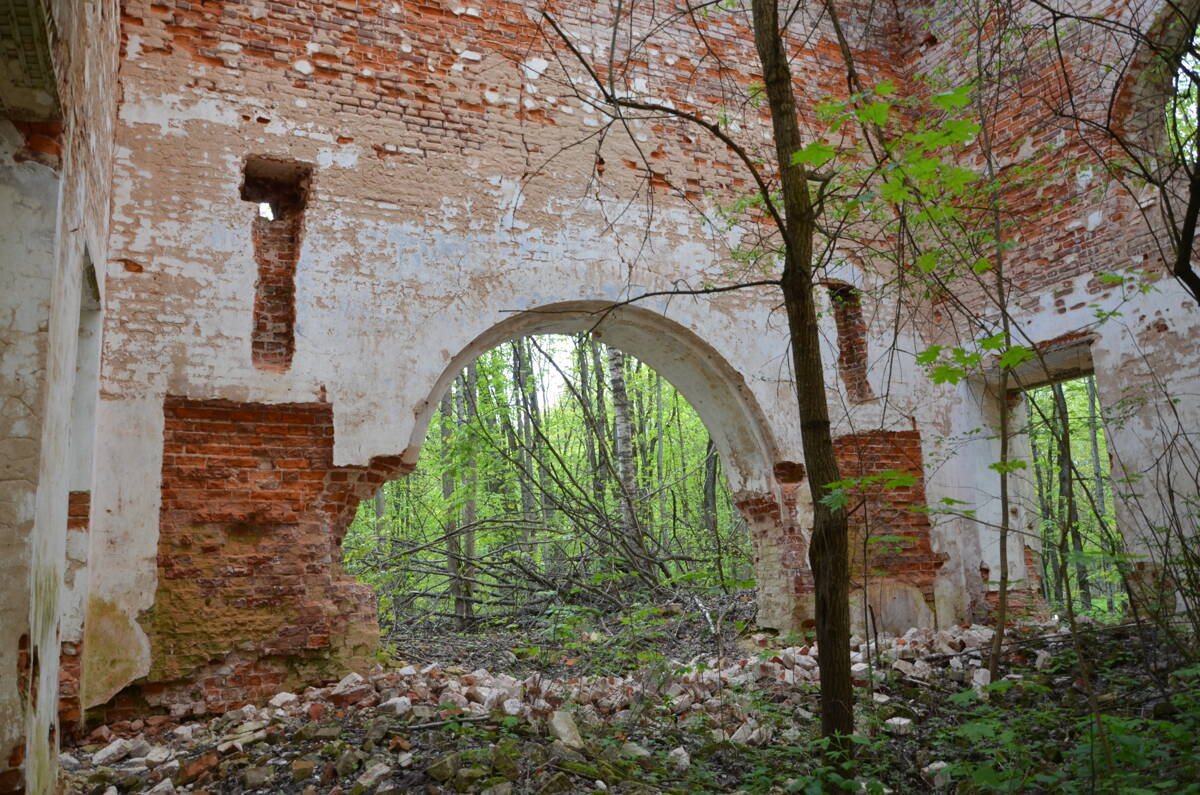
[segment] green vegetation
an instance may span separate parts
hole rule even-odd
[[[536,618],[550,638],[588,618],[682,589],[701,598],[753,585],[747,528],[731,501],[719,458],[700,419],[680,393],[643,363],[585,338],[541,337],[518,340],[484,354],[452,385],[429,429],[419,468],[405,478],[385,484],[375,499],[363,502],[342,544],[347,569],[377,589],[383,623],[391,628],[420,621],[463,629],[484,623],[494,627]]]

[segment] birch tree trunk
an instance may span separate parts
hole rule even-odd
[[[637,516],[637,480],[635,458],[633,449],[630,405],[625,380],[625,360],[623,352],[609,346],[607,352],[610,386],[613,397],[613,417],[614,449],[617,466],[617,496],[621,518],[621,532],[627,558],[633,556],[639,559],[629,561],[630,567],[645,573],[647,560]]]
[[[458,509],[454,504],[455,490],[451,444],[453,432],[454,413],[452,390],[447,390],[440,403],[441,417],[441,438],[443,445],[442,495],[446,505],[446,514],[443,528],[446,541],[446,556],[450,595],[454,605],[456,622],[461,630],[463,624],[463,616],[459,611],[464,601],[461,541],[458,531]]]
[[[462,629],[473,623],[474,589],[474,565],[476,542],[474,526],[477,518],[477,496],[478,466],[475,448],[472,444],[462,482],[463,494],[461,560],[460,568],[462,576],[460,585],[461,603],[456,612]],[[475,420],[477,403],[477,373],[476,364],[471,362],[460,381],[460,389],[458,395],[458,420],[461,427],[466,427]]]

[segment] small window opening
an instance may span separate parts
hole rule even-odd
[[[261,156],[251,156],[246,160],[240,197],[244,200],[258,204],[260,216],[273,220],[280,219],[286,215],[303,212],[306,205],[313,166],[302,162]]]
[[[838,358],[839,373],[847,392],[850,403],[863,403],[871,400],[875,397],[867,377],[868,353],[865,323],[863,317],[859,291],[848,284],[834,283],[828,285],[837,332],[839,353]]]
[[[1117,529],[1107,436],[1094,376],[1090,374],[1031,388],[1018,394],[1026,414],[1029,469],[1024,476],[1032,481],[1026,491],[1027,515],[1035,518],[1024,546],[1029,590],[1040,591],[1050,608],[1062,611],[1068,592],[1077,610],[1098,619],[1118,619],[1129,602],[1119,565],[1124,558],[1123,537]]]
[[[294,349],[295,297],[295,272],[299,255],[304,215],[312,173],[311,165],[293,161],[252,155],[246,162],[241,192],[242,199],[255,204],[257,209],[252,228],[255,259],[258,266],[251,345],[252,362],[257,369],[285,371],[290,367]]]

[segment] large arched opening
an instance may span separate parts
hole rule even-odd
[[[693,332],[651,310],[599,302],[572,302],[516,313],[474,338],[452,357],[421,404],[398,480],[388,482],[361,505],[342,546],[346,568],[376,588],[384,631],[411,644],[418,628],[445,647],[450,629],[515,627],[510,618],[618,609],[652,593],[672,593],[676,602],[703,607],[700,596],[722,599],[753,583],[762,602],[759,623],[786,630],[799,628],[797,585],[805,586],[802,524],[794,503],[802,466],[780,463],[764,415],[740,374]],[[615,410],[617,384],[604,396],[613,361],[623,359],[623,413]],[[522,381],[548,373],[560,380],[557,398]],[[572,453],[558,444],[586,433],[587,456],[577,443]],[[664,420],[661,404],[664,386],[677,410]],[[621,455],[620,413],[625,414],[627,456]],[[658,445],[657,481],[649,451]],[[658,400],[658,418],[646,407]],[[673,450],[664,469],[664,447]],[[680,503],[686,528],[680,535]],[[705,549],[705,533],[717,541]],[[620,483],[627,466],[630,486]]]

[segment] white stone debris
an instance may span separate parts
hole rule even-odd
[[[165,778],[148,791],[146,795],[173,795],[177,791],[171,778]]]
[[[268,702],[271,707],[282,708],[294,703],[298,700],[298,695],[288,692],[281,692],[277,694]]]
[[[690,768],[691,764],[690,756],[684,747],[678,747],[668,752],[668,761],[677,771],[682,772]]]
[[[412,702],[410,698],[403,696],[399,696],[387,700],[378,707],[378,711],[382,713],[397,716],[402,716],[407,714],[412,711]]]
[[[356,784],[361,786],[367,790],[371,790],[375,787],[392,772],[392,768],[388,765],[381,762],[373,765],[357,778]]]
[[[361,675],[355,672],[351,672],[338,682],[333,689],[331,693],[335,695],[346,692],[365,681]]]
[[[699,655],[688,663],[673,661],[683,672],[665,681],[652,682],[639,674],[554,679],[538,672],[523,679],[478,668],[469,672],[457,666],[407,665],[390,671],[378,665],[367,674],[351,673],[332,686],[306,688],[302,697],[286,691],[272,696],[267,707],[243,706],[214,719],[171,727],[158,734],[120,738],[103,726],[92,737],[108,744],[84,760],[64,753],[61,766],[72,775],[85,776],[88,768],[116,764],[124,775],[141,775],[158,784],[147,792],[173,794],[175,779],[192,748],[214,748],[220,755],[244,751],[269,739],[272,726],[285,721],[318,722],[331,708],[373,709],[377,715],[421,721],[445,719],[458,715],[485,717],[494,711],[541,726],[565,749],[576,752],[586,747],[579,727],[621,726],[634,720],[650,702],[685,725],[713,721],[709,734],[715,741],[757,746],[767,745],[774,739],[774,727],[762,723],[743,688],[798,687],[817,681],[817,646],[795,646],[736,659]],[[931,681],[937,668],[965,686],[980,690],[992,681],[983,660],[993,633],[989,628],[971,624],[939,630],[917,629],[898,637],[882,633],[852,649],[851,675],[861,684],[872,673],[882,681],[890,671],[912,679]],[[356,781],[363,792],[374,791],[396,769],[410,768],[418,762],[413,753],[403,750],[385,764],[377,758],[368,762]],[[886,719],[883,730],[898,737],[915,732],[915,716]],[[692,764],[685,747],[670,750],[665,761],[680,772]],[[628,741],[620,748],[623,757],[638,759],[652,755],[648,749]],[[926,778],[940,781],[949,777],[936,763],[925,768]],[[791,706],[797,723],[817,720],[801,706]],[[1051,653],[1038,650],[1035,667],[1043,670],[1052,660]],[[883,692],[874,692],[873,701],[881,706],[897,700]],[[1053,633],[1056,626],[1039,626],[1045,633]]]
[[[91,763],[95,766],[101,766],[110,764],[118,761],[129,755],[132,745],[128,740],[121,738],[113,741],[102,749],[93,754]]]
[[[580,750],[584,748],[584,743],[577,726],[570,713],[559,709],[553,713],[548,724],[551,733],[566,746],[574,750]]]
[[[922,770],[923,775],[932,781],[933,786],[938,787],[944,787],[949,785],[951,781],[951,777],[944,769],[948,767],[948,763],[941,761],[936,761],[924,767]]]

